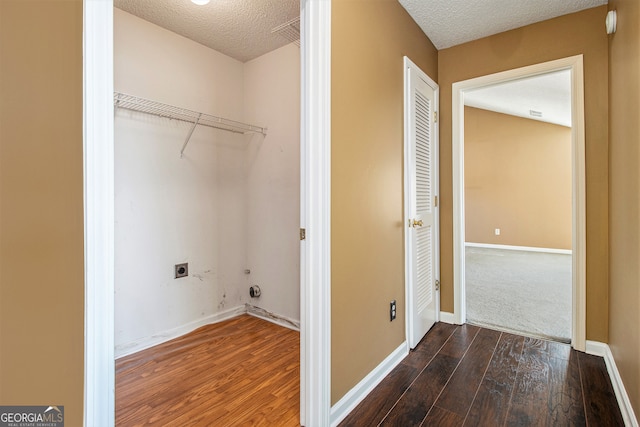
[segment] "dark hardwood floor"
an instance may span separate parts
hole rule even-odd
[[[437,323],[422,341],[339,426],[347,426],[492,426],[624,426],[603,358],[575,351],[569,345],[499,332],[470,325],[459,326]]]

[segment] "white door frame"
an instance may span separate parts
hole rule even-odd
[[[434,111],[437,115],[439,111],[439,85],[405,55],[403,60],[404,74],[404,184],[404,218],[406,222],[409,216],[411,202],[407,194],[411,186],[411,178],[409,174],[410,150],[409,145],[411,143],[410,132],[411,134],[409,115],[410,108],[408,95],[410,82],[409,69],[415,70],[420,76],[434,91]],[[405,330],[407,349],[410,350],[410,335],[414,329],[413,321],[414,317],[412,312],[413,304],[411,297],[411,277],[412,261],[409,256],[411,251],[411,230],[405,222],[404,227],[405,251]],[[437,119],[433,125],[433,159],[435,171],[435,179],[433,183],[433,195],[439,199],[439,124]],[[440,236],[439,227],[440,223],[439,206],[435,206],[434,210],[435,222],[434,232],[435,246],[437,250],[432,254],[435,258],[434,280],[440,281]],[[436,285],[434,294],[435,302],[435,318],[436,322],[440,320],[440,289]]]
[[[465,91],[536,75],[563,70],[571,70],[572,100],[572,245],[573,252],[572,277],[572,345],[576,350],[585,351],[586,341],[586,222],[584,105],[583,60],[582,54],[570,57],[489,75],[454,83],[452,87],[452,133],[453,191],[453,241],[454,251],[453,260],[454,320],[458,325],[466,322],[465,283],[465,266],[464,189],[464,97]]]
[[[84,220],[85,224],[84,241],[85,294],[84,357],[84,426],[112,426],[115,421],[114,302],[114,120],[113,93],[113,0],[96,1],[92,0],[83,0],[83,139],[84,161]]]
[[[83,112],[85,259],[84,426],[114,426],[115,414],[114,310],[114,206],[113,69],[113,0],[83,0],[83,73],[84,87]],[[301,153],[301,206],[301,227],[307,228],[307,240],[301,247],[301,420],[306,427],[329,425],[330,403],[330,113],[330,88],[331,2],[326,0],[301,0],[302,34],[301,42],[302,102]]]
[[[307,427],[326,426],[330,424],[331,326],[331,243],[330,239],[331,201],[331,15],[331,0],[301,0],[301,11],[302,102],[301,111],[301,227],[306,230],[306,238],[301,244],[301,368],[301,424]]]

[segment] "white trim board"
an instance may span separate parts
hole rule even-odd
[[[300,423],[307,427],[326,426],[330,424],[331,390],[331,168],[331,1],[321,0],[301,0],[301,148],[301,202],[300,227],[306,229],[306,239],[300,242],[301,323],[300,362]]]
[[[247,309],[245,305],[244,305],[210,315],[187,323],[182,325],[153,335],[148,337],[144,337],[124,344],[117,345],[115,348],[115,360],[163,343],[179,337],[191,332],[200,327],[210,324],[218,323],[247,313]]]
[[[605,362],[614,391],[626,427],[639,427],[638,421],[636,416],[616,365],[615,360],[608,344],[589,340],[586,343],[586,353],[598,356],[603,357]]]
[[[394,368],[408,355],[408,343],[406,340],[355,386],[340,399],[331,409],[331,421],[330,425],[333,427],[338,425]]]
[[[440,311],[439,321],[449,324],[456,324],[456,318],[454,314],[453,313]]]
[[[518,251],[540,252],[547,253],[565,254],[572,255],[572,250],[563,249],[547,248],[534,247],[520,246],[507,245],[491,244],[479,243],[465,242],[465,247],[475,247],[493,249],[513,250]]]
[[[283,327],[294,330],[300,332],[300,321],[268,311],[263,308],[246,303],[245,305],[246,309],[246,314],[262,319]]]
[[[83,425],[88,426],[112,426],[115,420],[114,313],[114,160],[113,69],[113,0],[97,1],[83,0],[83,157],[84,215],[84,403]]]

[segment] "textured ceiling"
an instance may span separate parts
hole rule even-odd
[[[113,0],[116,7],[238,60],[245,62],[290,43],[291,41],[277,34],[271,34],[272,29],[299,16],[300,9],[299,0],[213,0],[207,5],[199,6],[188,0]]]
[[[474,40],[534,23],[597,6],[607,4],[607,0],[398,0],[433,43],[438,50],[443,49]]]
[[[299,0],[211,0],[209,4],[202,6],[195,5],[189,0],[113,0],[116,7],[243,62],[256,58],[291,42],[280,35],[271,33],[272,29],[299,16]],[[533,23],[597,6],[607,4],[607,0],[398,0],[439,50],[470,41]]]
[[[299,0],[212,0],[209,4],[202,6],[195,5],[189,0],[113,0],[116,7],[243,62],[250,60],[292,42],[281,35],[272,34],[272,29],[299,16]],[[398,0],[438,49],[442,49],[533,23],[607,3],[607,0]],[[568,73],[553,75],[547,75],[470,91],[465,94],[465,105],[570,126],[570,83]],[[542,111],[542,118],[534,118],[529,115],[529,110]]]
[[[472,90],[465,91],[464,96],[465,105],[541,121],[571,127],[571,75],[569,70],[565,70],[499,84]],[[540,113],[542,117],[535,117],[530,114],[531,109]]]

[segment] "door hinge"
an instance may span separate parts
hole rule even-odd
[[[434,111],[434,123],[437,123],[438,121],[438,111]]]
[[[438,291],[440,290],[440,284],[439,280],[436,280],[435,283],[435,290]]]
[[[306,239],[306,229],[304,228],[300,228],[300,239],[301,241]]]
[[[438,195],[434,196],[434,207],[438,207],[438,196],[436,196]]]

